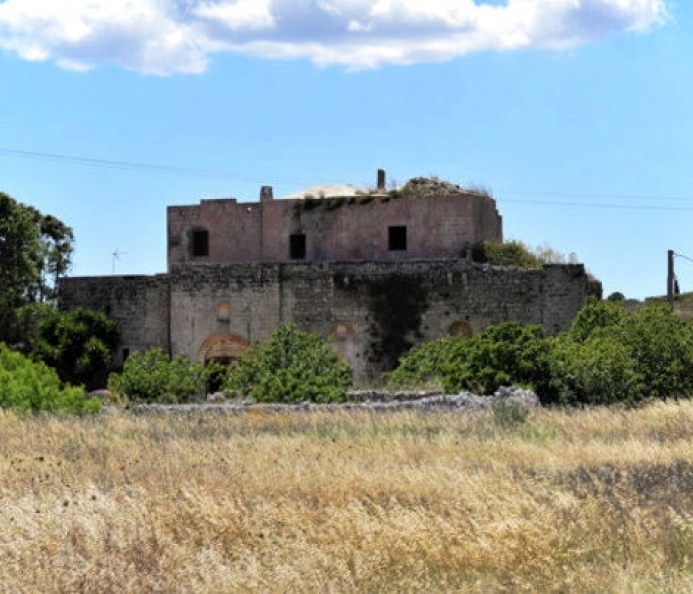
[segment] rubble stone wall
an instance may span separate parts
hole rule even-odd
[[[590,283],[582,265],[549,265],[537,270],[520,270],[476,265],[464,259],[430,259],[390,262],[241,263],[183,267],[165,275],[141,277],[67,278],[60,285],[60,302],[63,309],[83,305],[105,312],[117,321],[122,331],[122,347],[133,350],[156,347],[199,360],[203,343],[215,335],[230,335],[248,343],[263,342],[282,323],[291,323],[329,339],[353,368],[357,382],[372,379],[396,364],[398,358],[413,345],[457,332],[478,333],[491,324],[509,320],[543,325],[552,335],[566,328],[589,294]]]

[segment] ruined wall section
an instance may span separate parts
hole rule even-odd
[[[240,204],[234,199],[220,199],[218,200],[202,200],[199,205],[185,206],[171,206],[167,208],[167,226],[169,271],[176,266],[195,264],[207,264],[217,262],[236,262],[259,261],[262,253],[262,205],[257,203]],[[207,231],[209,239],[209,251],[207,255],[193,255],[193,241],[194,233],[200,230]]]
[[[181,266],[193,264],[252,262],[291,262],[290,235],[305,234],[305,257],[300,259],[309,262],[355,260],[395,261],[422,258],[457,258],[465,245],[482,240],[502,240],[502,221],[493,198],[472,193],[459,194],[431,197],[371,195],[321,199],[269,200],[258,203],[237,203],[235,199],[205,200],[194,206],[176,206],[168,208],[168,255],[169,271]],[[406,228],[406,250],[390,250],[388,228],[397,226]],[[206,230],[209,235],[209,253],[203,256],[193,254],[193,235],[196,230]]]
[[[174,353],[182,354],[193,360],[200,360],[201,354],[200,349],[205,340],[215,335],[230,334],[252,343],[265,341],[281,323],[281,301],[278,265],[246,264],[237,264],[232,266],[218,265],[199,266],[176,269],[171,276],[171,346]]]
[[[120,347],[115,354],[114,367],[120,367],[128,352],[140,351],[157,347],[169,353],[170,318],[169,283],[169,275],[150,276],[71,277],[61,279],[59,285],[59,303],[61,309],[68,310],[78,307],[85,307],[102,312],[116,321],[121,335]]]
[[[182,269],[171,275],[171,344],[173,352],[199,359],[201,345],[211,336],[227,332],[250,342],[264,342],[281,323],[295,323],[301,328],[329,339],[354,368],[356,378],[360,381],[377,377],[381,371],[393,368],[399,357],[414,345],[462,331],[475,335],[489,325],[509,320],[543,325],[551,335],[565,329],[587,299],[589,284],[582,265],[551,265],[538,270],[519,270],[480,266],[458,259],[393,262],[354,262],[214,265]],[[226,321],[218,318],[221,304],[228,304],[230,315]]]

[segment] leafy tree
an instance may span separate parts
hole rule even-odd
[[[577,314],[573,320],[567,332],[570,338],[577,341],[583,341],[594,335],[602,334],[608,330],[611,331],[621,329],[623,324],[630,314],[626,311],[620,303],[612,301],[602,301],[594,298],[590,298],[587,303]]]
[[[468,339],[461,337],[447,337],[422,344],[415,347],[399,360],[399,364],[395,370],[383,374],[382,378],[388,387],[395,388],[422,386],[434,384],[439,384],[445,372],[445,368],[449,361],[452,350],[456,343]]]
[[[547,380],[549,348],[542,327],[535,325],[524,326],[517,322],[506,322],[489,327],[474,337],[453,343],[447,361],[443,366],[442,385],[447,392],[454,392],[463,389],[482,394],[493,394],[500,386],[514,384],[534,386],[537,391],[543,387]]]
[[[91,413],[100,411],[100,402],[95,398],[87,398],[83,388],[62,385],[56,372],[43,363],[31,361],[20,353],[11,350],[0,343],[0,407],[11,408],[29,412],[46,411],[60,413]]]
[[[30,306],[19,311],[29,337],[29,352],[31,356],[55,368],[62,381],[77,384],[85,385],[90,389],[97,387],[105,378],[105,374],[119,339],[119,335],[116,323],[104,314],[85,308],[77,308],[68,312],[61,312],[53,308]],[[33,335],[30,328],[34,324]]]
[[[210,375],[217,369],[197,363],[193,363],[181,356],[170,357],[159,349],[151,349],[147,351],[133,353],[125,362],[122,373],[111,373],[108,382],[109,390],[131,399],[148,402],[177,403],[201,397],[205,394]]]
[[[258,401],[273,402],[298,402],[302,401],[331,402],[343,400],[352,382],[350,367],[339,358],[336,352],[325,342],[315,335],[301,331],[295,325],[285,325],[276,330],[264,346],[252,347],[246,356],[229,369],[228,378],[224,385],[224,390],[230,394],[247,396]]]
[[[16,312],[22,305],[53,299],[58,278],[66,273],[70,266],[74,240],[72,230],[52,215],[44,215],[34,208],[18,202],[6,194],[0,192],[0,340],[10,343],[18,342]]]
[[[611,404],[619,402],[634,404],[640,401],[645,395],[643,376],[631,354],[630,347],[614,337],[602,336],[592,336],[583,341],[573,340],[567,332],[552,342],[550,362],[550,383],[552,390],[542,393],[544,403],[556,403],[572,405],[583,404]]]
[[[624,322],[621,328],[612,330],[629,348],[637,369],[641,373],[648,397],[664,399],[671,397],[690,397],[693,393],[693,324],[680,319],[665,305],[655,305],[646,308],[634,315],[630,315]]]

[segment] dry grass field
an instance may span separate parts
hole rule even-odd
[[[693,592],[693,403],[654,404],[639,410],[532,411],[526,420],[513,423],[491,413],[349,412],[274,413],[261,409],[242,414],[210,414],[193,416],[109,414],[87,419],[25,418],[0,411],[0,592],[515,592]]]

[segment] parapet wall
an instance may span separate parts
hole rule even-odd
[[[367,380],[392,367],[411,346],[451,334],[476,334],[489,325],[509,320],[543,325],[551,335],[565,329],[586,300],[591,287],[583,265],[550,265],[537,270],[519,270],[475,265],[462,258],[392,262],[252,263],[206,265],[176,269],[171,274],[146,277],[73,278],[61,282],[60,298],[63,309],[82,305],[106,312],[119,322],[123,338],[123,348],[134,350],[156,347],[197,360],[206,358],[203,346],[216,337],[232,337],[238,344],[262,342],[282,323],[292,323],[329,339],[354,368],[356,380]]]

